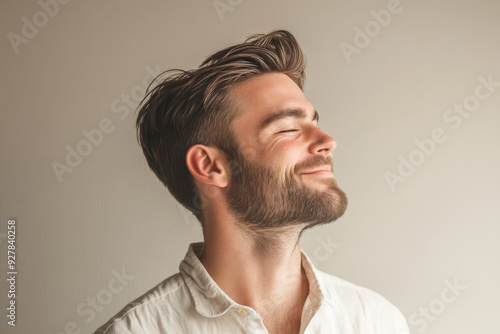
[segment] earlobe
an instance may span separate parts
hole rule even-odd
[[[217,148],[207,146],[198,144],[189,148],[186,154],[186,164],[193,177],[204,184],[209,184],[220,187],[226,187],[228,182],[227,177],[228,173],[223,162],[225,158]]]

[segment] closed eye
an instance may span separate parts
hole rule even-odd
[[[279,131],[278,133],[294,132],[299,130],[297,129],[289,129],[287,130]]]

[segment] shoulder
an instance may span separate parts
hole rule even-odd
[[[344,316],[359,324],[366,323],[371,327],[386,330],[391,329],[386,333],[405,334],[409,333],[406,320],[400,310],[384,297],[380,294],[370,289],[366,288],[332,275],[323,272],[316,269],[316,273],[324,290],[325,302],[332,310],[342,310]]]
[[[147,327],[148,320],[151,316],[166,317],[173,306],[178,307],[186,300],[185,283],[180,272],[169,277],[136,299],[130,302],[114,316],[96,330],[93,334],[113,334],[117,333],[124,334],[129,334],[150,333]]]

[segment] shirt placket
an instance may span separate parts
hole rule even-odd
[[[234,315],[244,330],[244,333],[259,334],[269,334],[263,323],[262,319],[252,308],[245,306],[239,305],[235,305],[230,311],[234,313]]]

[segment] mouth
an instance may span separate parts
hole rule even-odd
[[[328,175],[334,175],[330,166],[323,166],[313,170],[302,173],[302,175]]]

